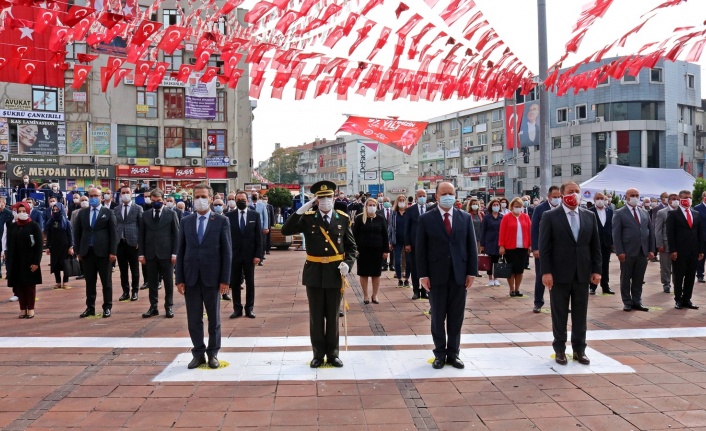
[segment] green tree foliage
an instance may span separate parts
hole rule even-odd
[[[706,179],[702,178],[696,178],[695,180],[693,193],[692,196],[695,205],[701,201],[701,197],[703,192],[706,191]]]
[[[297,173],[298,153],[296,148],[281,148],[274,150],[271,156],[268,168],[262,173],[266,179],[274,183],[285,184],[292,184],[297,183],[298,178]]]
[[[267,195],[269,204],[276,208],[280,208],[291,207],[293,199],[291,193],[288,189],[275,187],[268,190]]]

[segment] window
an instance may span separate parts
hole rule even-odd
[[[118,153],[118,157],[130,157],[153,158],[158,156],[158,127],[154,127],[127,125],[118,125],[117,135]]]
[[[488,156],[484,154],[479,156],[479,161],[480,166],[487,166],[488,162]]]
[[[486,145],[487,143],[487,134],[479,134],[478,137],[478,145]]]
[[[473,142],[471,138],[469,137],[465,137],[464,140],[464,147],[469,147],[473,145]]]
[[[657,102],[613,102],[615,103],[596,104],[596,117],[603,117],[605,121],[647,120],[657,120],[664,119],[664,112],[660,113],[658,109],[659,106]]]
[[[449,142],[449,147],[450,149],[454,149],[458,148],[458,142],[454,139],[450,139]]]
[[[695,89],[695,75],[693,74],[687,74],[686,78],[687,86],[688,89]]]
[[[530,160],[530,152],[528,147],[526,147],[521,149],[522,154],[523,158],[523,163],[528,164],[529,164]]]
[[[690,125],[692,124],[692,108],[683,105],[679,105],[678,108],[679,119],[679,123]]]
[[[441,128],[441,123],[434,123],[431,125],[431,129],[432,133],[436,133],[440,131],[442,127]]]
[[[536,166],[535,169],[535,178],[540,178],[541,174],[541,170],[539,166]]]
[[[58,108],[57,101],[58,93],[57,89],[45,87],[32,87],[32,97],[33,109],[37,111],[50,111],[57,112]]]
[[[453,119],[450,123],[450,130],[457,130],[459,129],[459,125],[458,121],[454,120]]]
[[[651,69],[650,70],[650,82],[653,83],[663,83],[663,69],[661,68],[653,68]]]
[[[561,165],[554,165],[552,166],[553,176],[556,177],[561,177],[562,175],[562,169]]]
[[[68,77],[65,82],[64,96],[65,94],[64,111],[66,113],[88,113],[88,88],[87,81],[85,81],[78,90],[72,89],[73,79]]]
[[[185,157],[202,157],[202,129],[185,128],[184,136],[185,152]],[[331,161],[335,164],[336,160]]]
[[[582,174],[582,169],[581,164],[572,164],[571,167],[573,176],[581,176]]]
[[[86,44],[84,43],[75,42],[73,43],[66,44],[66,50],[67,52],[66,56],[66,60],[76,60],[76,54],[86,54]]]
[[[423,151],[423,153],[425,153],[429,152],[429,145],[428,143],[424,143],[422,147]]]
[[[492,111],[492,122],[494,122],[503,121],[502,114],[502,109],[500,109]]]
[[[176,50],[170,55],[165,52],[163,56],[163,61],[169,64],[166,71],[172,71],[177,72],[182,64],[183,60],[183,50]]]
[[[176,9],[163,9],[163,23],[165,27],[172,25],[178,25],[181,21],[181,17],[180,10]]]
[[[686,133],[682,133],[684,134],[679,134],[681,135],[681,139],[679,139],[683,142],[683,146],[688,146],[688,134]]]
[[[492,143],[495,144],[502,144],[503,142],[503,138],[504,132],[502,131],[495,131],[497,132],[492,132]]]
[[[639,74],[635,76],[630,75],[626,73],[623,77],[622,79],[622,83],[625,84],[635,84],[639,83]]]
[[[437,144],[437,151],[444,150],[444,143],[443,141],[439,141]]]
[[[184,88],[164,88],[164,118],[184,118]]]
[[[604,73],[599,77],[597,87],[602,87],[611,85],[610,84],[610,77],[609,75]]]
[[[555,149],[560,149],[561,147],[561,137],[555,137],[553,138],[552,139],[552,148]]]
[[[226,91],[218,91],[217,93],[216,110],[216,114],[215,121],[225,122],[227,114],[227,95]]]
[[[504,157],[502,152],[496,152],[492,154],[493,160],[493,164],[495,165],[499,165],[503,163],[504,161]]]
[[[164,127],[164,145],[165,157],[170,158],[179,158],[183,157],[183,127]]]
[[[527,178],[527,168],[525,167],[518,167],[518,178]]]
[[[225,62],[221,61],[221,58],[219,54],[212,54],[209,58],[209,60],[207,64],[208,67],[218,67],[222,69],[219,69],[218,74],[222,74],[223,73],[223,69],[222,68],[224,63]]]
[[[587,119],[587,107],[586,103],[581,105],[576,105],[575,108],[575,119],[579,120],[583,120]]]
[[[572,147],[577,147],[581,146],[581,136],[579,135],[572,135],[571,138]]]
[[[486,113],[479,113],[478,115],[477,113],[476,122],[478,124],[482,124],[487,122],[487,117]]]
[[[138,108],[137,111],[137,118],[158,118],[158,112],[157,108],[158,100],[156,92],[146,92],[144,87],[136,87],[137,101]]]
[[[558,108],[556,112],[556,117],[557,123],[564,123],[568,121],[568,109],[566,108]]]

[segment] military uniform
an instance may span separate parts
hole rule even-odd
[[[325,355],[329,363],[338,358],[339,344],[338,317],[342,283],[339,265],[345,263],[350,271],[358,252],[350,226],[350,220],[346,212],[331,210],[328,214],[330,221],[327,229],[321,210],[290,215],[282,228],[282,235],[304,234],[307,256],[302,275],[302,282],[306,287],[309,304],[310,326],[310,335],[314,357],[311,366],[320,365]],[[336,186],[331,181],[322,181],[313,185],[311,191],[320,198],[332,196]]]

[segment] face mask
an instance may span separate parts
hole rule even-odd
[[[500,211],[500,207],[496,205],[494,206],[492,206],[492,212],[496,213]]]
[[[87,208],[89,206],[89,202],[87,201],[82,201],[81,200],[80,205],[83,208]]]
[[[58,191],[58,187],[57,186],[53,186],[52,189],[54,192]]]
[[[29,218],[29,214],[27,213],[18,213],[17,216],[18,219],[24,221],[25,221]]]
[[[17,218],[18,213],[16,211],[12,211],[13,218]]]
[[[247,202],[243,200],[239,200],[235,201],[235,204],[239,210],[245,210],[247,206]]]
[[[685,199],[680,199],[680,205],[686,208],[688,208],[690,207],[692,203],[692,199],[690,198],[683,198]]]
[[[383,198],[382,197],[378,197],[377,200],[380,204],[381,203],[383,202]]]
[[[331,211],[333,204],[333,200],[330,196],[325,198],[319,198],[318,203],[319,209],[323,212],[327,212]]]
[[[523,205],[524,207],[528,207],[529,205],[529,201],[523,201]]]
[[[23,180],[26,185],[29,181],[28,179],[27,179],[25,179]]]
[[[89,197],[89,205],[94,208],[99,206],[100,205],[100,201],[99,198],[95,197]]]
[[[455,196],[451,195],[444,195],[440,197],[439,202],[440,206],[445,209],[451,209],[455,204],[456,200]]]
[[[121,197],[121,201],[124,203],[129,203],[131,200],[131,194],[122,194]]]
[[[219,214],[221,214],[223,211],[223,205],[214,205],[214,211]]]
[[[398,208],[402,208],[402,209],[406,208],[407,204],[407,202],[405,201],[401,201],[403,202],[398,202]]]
[[[228,200],[228,202],[227,204],[229,208],[235,208],[236,206],[236,201],[234,200]]]
[[[80,200],[81,199],[73,199],[73,201],[75,205],[79,204]]]
[[[471,209],[474,211],[477,211],[479,207],[478,205],[471,205]]]
[[[513,210],[512,208],[513,214],[518,215],[521,213],[522,209],[523,208],[513,208]]]
[[[561,202],[561,198],[552,198],[550,202],[553,207],[554,207],[558,206]]]
[[[605,201],[601,199],[597,200],[595,200],[595,206],[599,208],[603,208],[605,205]]]
[[[201,212],[205,212],[208,211],[209,207],[209,203],[207,198],[198,198],[194,200],[194,207],[197,211]]]
[[[104,200],[109,200],[111,199],[111,195],[106,193],[106,194],[103,195]]]
[[[674,200],[669,203],[669,204],[671,208],[676,209],[679,205],[680,204],[679,200]]]
[[[507,203],[503,202],[500,204],[501,208],[505,209],[507,207]]]
[[[155,210],[160,210],[162,208],[163,204],[163,202],[157,201],[153,202],[152,203],[152,208],[157,209]]]
[[[167,208],[168,208],[172,209],[175,205],[175,203],[170,201],[169,200],[166,204]]]
[[[570,193],[572,194],[565,195],[563,196],[563,200],[566,205],[570,207],[574,207],[579,205],[580,199],[580,197],[578,193]]]
[[[340,199],[344,199],[345,197],[346,196],[342,194],[340,195],[339,196]]]
[[[53,202],[49,202],[49,207],[53,207],[56,203],[55,201],[51,201]]]
[[[366,209],[368,215],[373,215],[376,213],[377,207],[375,206],[367,206]]]
[[[53,212],[52,215],[55,220],[57,220],[61,219],[61,213],[59,212]]]
[[[420,205],[425,205],[426,203],[427,198],[424,196],[417,198],[417,203]]]
[[[252,200],[253,203],[256,203],[258,199],[257,196],[252,196],[251,200]]]
[[[638,205],[639,201],[640,200],[636,197],[632,197],[628,199],[628,203],[629,205],[634,207]]]
[[[658,202],[652,202],[651,205],[652,208],[656,208],[659,204]]]
[[[391,206],[390,202],[384,202],[383,205],[384,208],[390,208]]]

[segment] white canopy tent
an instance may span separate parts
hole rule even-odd
[[[641,168],[616,165],[611,164],[594,177],[580,184],[584,201],[592,201],[596,192],[602,192],[606,191],[615,195],[622,199],[627,189],[636,188],[640,193],[640,197],[658,197],[662,192],[677,193],[682,190],[693,190],[695,180],[693,176],[681,169]]]

